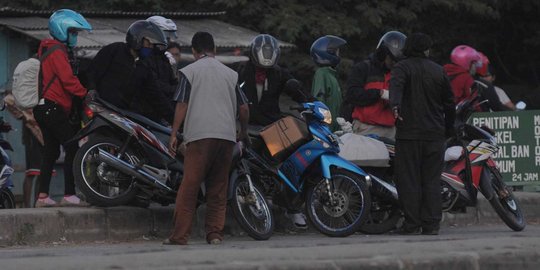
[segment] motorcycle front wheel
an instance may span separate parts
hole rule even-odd
[[[272,210],[271,210],[260,189],[253,183],[253,187],[254,192],[251,192],[249,183],[246,178],[242,177],[235,181],[233,188],[233,197],[231,198],[229,203],[232,209],[233,215],[242,229],[247,232],[249,236],[256,240],[266,240],[270,238],[273,232],[274,226],[274,220]]]
[[[0,189],[0,209],[12,209],[16,208],[15,198],[13,194],[9,188],[5,187]]]
[[[520,205],[518,201],[515,197],[511,189],[507,187],[502,178],[499,172],[495,169],[489,168],[485,168],[489,175],[494,192],[493,196],[489,201],[492,206],[501,219],[503,220],[508,227],[515,231],[521,231],[525,228],[526,224],[525,219],[521,210]]]
[[[359,230],[366,220],[369,214],[371,203],[370,194],[367,185],[362,177],[341,169],[332,170],[332,179],[329,180],[330,190],[328,188],[327,182],[323,179],[313,186],[309,188],[306,194],[306,212],[314,226],[317,230],[326,235],[333,237],[344,237],[352,234]]]
[[[104,207],[124,205],[132,201],[137,193],[135,186],[135,178],[125,174],[113,168],[100,160],[99,153],[99,148],[116,156],[122,146],[122,142],[115,138],[91,135],[88,141],[80,147],[75,156],[73,164],[73,170],[76,184],[87,200],[90,204]],[[132,164],[137,164],[140,160],[135,153],[128,148],[122,158],[125,161]]]

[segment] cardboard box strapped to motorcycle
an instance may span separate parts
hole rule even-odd
[[[265,127],[260,133],[268,149],[273,157],[280,160],[288,156],[293,151],[308,140],[309,134],[306,124],[301,120],[291,116],[287,116]]]

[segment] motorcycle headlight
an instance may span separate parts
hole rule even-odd
[[[320,114],[322,114],[323,118],[323,122],[329,125],[332,123],[332,116],[330,111],[326,109],[322,108],[318,108]]]

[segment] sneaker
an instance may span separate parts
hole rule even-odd
[[[222,242],[223,241],[217,238],[211,240],[210,239],[209,244],[214,245],[220,245]]]
[[[75,195],[70,195],[68,196],[64,196],[60,203],[60,206],[69,206],[82,207],[86,207],[90,205]]]
[[[54,207],[58,205],[56,201],[52,200],[48,195],[47,197],[39,198],[36,200],[35,205],[36,208],[50,207]]]
[[[288,218],[292,221],[295,227],[301,229],[306,229],[307,227],[307,225],[306,218],[303,213],[287,213]]]

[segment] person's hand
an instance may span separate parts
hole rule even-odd
[[[395,107],[392,109],[394,118],[399,120],[403,121],[403,119],[400,115],[399,112],[399,108],[397,107]]]
[[[171,136],[169,140],[169,151],[173,153],[176,153],[177,149],[177,143],[178,145],[177,137],[175,136]]]
[[[382,89],[380,92],[381,98],[385,100],[389,100],[389,90],[386,89]]]
[[[237,139],[242,142],[243,142],[246,147],[252,146],[251,145],[251,141],[249,136],[247,132],[248,131],[242,131],[244,132],[240,132]]]

